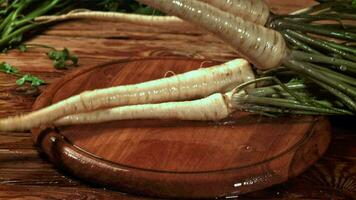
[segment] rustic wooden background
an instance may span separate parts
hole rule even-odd
[[[77,21],[58,24],[50,27],[27,43],[49,44],[58,48],[67,47],[80,57],[80,68],[88,67],[110,61],[124,58],[161,57],[185,57],[218,60],[227,60],[236,56],[230,48],[212,36],[197,30],[187,32],[176,30],[162,30],[152,27],[143,27],[127,24],[107,22],[83,21]],[[73,177],[69,177],[57,170],[36,152],[29,133],[25,133],[0,133],[0,199],[132,199],[144,199],[140,197],[134,197],[93,185],[84,184]],[[261,191],[241,196],[239,199],[353,199],[356,195],[356,150],[354,145],[356,138],[354,126],[355,118],[332,118],[333,132],[333,140],[325,156],[303,174],[283,184]],[[75,69],[67,70],[55,70],[45,55],[46,49],[30,49],[30,52],[22,53],[16,50],[0,55],[0,62],[4,61],[14,65],[24,72],[34,74],[46,80],[49,84]],[[15,82],[16,78],[5,74],[0,74],[0,116],[2,117],[18,113],[28,112],[36,98],[36,91],[29,92],[25,88],[16,86]],[[285,1],[281,0],[267,0],[273,10],[280,13],[284,13],[313,4],[310,0]],[[41,90],[46,89],[44,85]]]

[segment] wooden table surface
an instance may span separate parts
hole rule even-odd
[[[128,24],[107,22],[83,21],[63,23],[50,27],[27,43],[49,44],[58,48],[67,47],[80,57],[80,68],[84,68],[118,59],[152,57],[183,57],[224,61],[235,57],[236,55],[231,49],[211,35],[197,30],[186,32],[175,30],[162,30],[152,27],[142,27]],[[39,155],[33,144],[28,132],[22,133],[0,133],[0,199],[113,199],[145,199],[141,197],[135,197],[82,182],[55,169],[43,156]],[[314,165],[301,175],[282,184],[260,191],[239,197],[239,199],[353,199],[356,195],[356,151],[355,146],[356,138],[354,125],[356,118],[335,117],[331,119],[333,130],[332,142],[326,154]],[[22,53],[16,50],[0,55],[0,60],[12,64],[21,70],[38,76],[46,80],[49,84],[75,69],[67,70],[55,70],[45,55],[46,49],[30,49],[30,52]],[[32,105],[36,98],[36,92],[29,93],[23,88],[16,86],[15,82],[16,78],[0,73],[0,117],[31,111]],[[301,8],[312,3],[308,0],[285,1],[281,0],[267,0],[273,10],[280,13],[284,13]],[[46,88],[42,85],[41,90]]]

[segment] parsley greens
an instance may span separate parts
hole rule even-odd
[[[54,66],[57,69],[62,69],[66,68],[70,66],[77,66],[78,64],[78,58],[75,56],[70,54],[69,50],[66,48],[62,49],[64,50],[59,50],[53,49],[47,54],[50,59],[53,60]],[[70,63],[67,62],[69,61]]]
[[[23,85],[27,82],[29,82],[33,87],[37,87],[44,84],[45,82],[45,81],[37,77],[32,75],[27,74],[25,75],[24,75],[19,79],[16,81],[17,85]]]
[[[22,44],[18,46],[18,48],[21,52],[25,52],[30,48],[36,47],[50,49],[50,50],[47,54],[48,58],[52,60],[53,64],[56,69],[66,69],[73,66],[78,66],[78,57],[72,54],[67,48],[63,48],[62,50],[58,50],[55,48],[47,45],[39,44]]]
[[[19,70],[15,68],[11,65],[7,63],[3,62],[1,63],[0,64],[0,71],[8,74],[14,74],[12,75],[18,74]]]
[[[33,75],[27,74],[21,74],[19,70],[8,63],[3,62],[1,63],[0,64],[0,72],[1,72],[15,76],[20,77],[17,81],[16,80],[17,85],[25,85],[23,84],[28,83],[33,87],[37,87],[46,83],[45,81]]]

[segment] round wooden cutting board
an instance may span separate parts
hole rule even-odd
[[[205,198],[231,196],[257,190],[285,181],[290,177],[298,175],[317,160],[324,152],[329,144],[330,136],[330,129],[328,121],[321,117],[301,117],[269,118],[243,113],[236,113],[227,120],[216,122],[203,122],[160,120],[117,121],[108,123],[62,127],[49,127],[38,130],[33,130],[33,139],[39,147],[50,159],[56,166],[81,179],[125,192],[157,197],[176,198]],[[126,84],[131,84],[164,77],[171,71],[176,74],[214,64],[203,60],[165,59],[123,60],[91,68],[84,68],[68,75],[59,81],[51,85],[37,100],[34,106],[34,110],[41,108],[86,90]]]

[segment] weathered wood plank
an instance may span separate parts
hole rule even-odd
[[[128,200],[143,200],[143,198],[130,196],[126,195],[126,194],[98,189],[91,188],[61,187],[45,186],[47,187],[39,186],[0,186],[0,200],[13,200],[17,199],[34,200],[38,200],[42,199],[49,200],[47,199],[56,200],[90,200],[94,199],[107,200],[117,199]],[[26,196],[23,195],[25,192]]]

